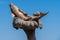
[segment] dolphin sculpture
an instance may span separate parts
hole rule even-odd
[[[46,15],[48,14],[48,12],[44,13],[40,12],[35,12],[33,15],[33,16],[28,15],[28,14],[20,9],[12,3],[9,4],[11,5],[9,5],[12,13],[13,19],[13,27],[16,29],[22,28],[26,34],[28,39],[29,40],[36,40],[35,35],[35,29],[39,27],[41,30],[42,28],[42,24],[41,24],[39,19],[40,19]]]

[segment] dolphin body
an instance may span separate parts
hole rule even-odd
[[[10,3],[10,8],[13,15],[15,15],[15,16],[20,18],[24,20],[27,20],[31,17],[26,17],[25,14],[26,16],[25,12],[24,12],[16,6],[14,4]]]

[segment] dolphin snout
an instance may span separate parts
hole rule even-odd
[[[9,3],[11,4],[8,6],[12,7],[13,5],[13,3]]]

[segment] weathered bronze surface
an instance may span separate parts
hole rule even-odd
[[[16,29],[22,28],[26,34],[27,35],[27,39],[30,40],[36,40],[35,33],[35,29],[39,27],[41,29],[42,29],[42,25],[39,20],[40,19],[48,13],[49,12],[44,13],[40,12],[36,12],[32,15],[34,16],[31,16],[24,12],[16,6],[14,4],[10,3],[10,5],[9,5],[12,13],[13,19],[13,27]]]

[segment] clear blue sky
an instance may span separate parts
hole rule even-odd
[[[44,12],[49,11],[48,15],[47,15],[41,19],[41,21],[43,25],[43,29],[41,31],[38,27],[36,30],[36,39],[39,40],[60,40],[60,0],[0,0],[0,40],[27,40],[27,39],[26,35],[22,29],[17,30],[13,28],[12,23],[13,18],[11,16],[11,12],[9,6],[10,2],[11,2],[20,8],[24,11],[28,13],[29,15],[33,15],[33,13],[37,11]]]

